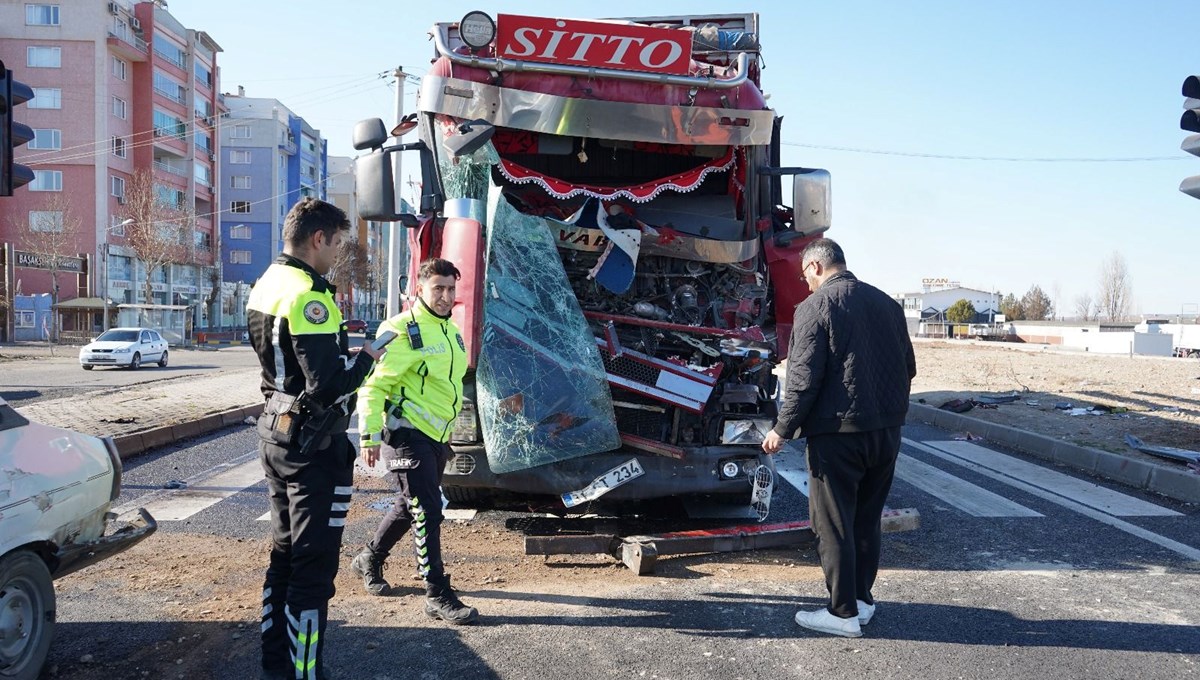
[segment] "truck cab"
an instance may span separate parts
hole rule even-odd
[[[829,174],[821,169],[780,167],[780,119],[762,91],[757,14],[655,17],[595,21],[471,13],[458,22],[433,26],[434,64],[422,79],[417,114],[394,133],[417,132],[414,143],[384,139],[381,121],[365,121],[356,132],[356,147],[371,152],[356,161],[362,218],[404,223],[409,247],[408,280],[415,283],[417,262],[434,255],[452,260],[463,272],[453,317],[466,338],[471,367],[443,484],[448,499],[475,501],[498,491],[550,498],[569,509],[598,503],[614,506],[674,496],[722,501],[765,519],[774,467],[759,445],[775,419],[778,382],[773,370],[784,359],[794,308],[809,294],[798,265],[802,248],[830,228]],[[422,190],[419,215],[397,215],[389,155],[403,149],[421,152]]]

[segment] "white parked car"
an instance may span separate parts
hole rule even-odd
[[[80,349],[79,360],[84,370],[90,370],[96,366],[124,366],[134,369],[140,368],[143,364],[153,362],[162,367],[167,367],[169,350],[167,341],[155,330],[144,328],[115,328],[107,331]]]
[[[140,510],[141,520],[105,536],[112,515],[109,508],[120,492],[121,462],[111,438],[104,439],[30,422],[0,398],[0,678],[30,680],[37,678],[46,659],[55,631],[56,603],[53,581],[130,547],[155,532],[156,523],[145,509]]]

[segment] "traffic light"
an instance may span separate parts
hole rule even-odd
[[[13,74],[0,60],[0,197],[11,196],[14,189],[33,181],[34,173],[29,167],[14,163],[14,149],[30,141],[35,135],[30,127],[13,121],[14,107],[33,99],[33,91],[29,86],[13,79]]]
[[[1194,155],[1200,156],[1200,76],[1193,75],[1186,78],[1182,86],[1182,93],[1185,98],[1183,115],[1180,122],[1181,129],[1197,134],[1193,134],[1185,138],[1181,146],[1183,150]],[[1192,176],[1183,180],[1180,185],[1180,191],[1193,197],[1200,198],[1200,176]]]

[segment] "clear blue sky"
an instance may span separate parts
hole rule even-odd
[[[170,11],[187,26],[208,31],[221,46],[222,90],[232,93],[243,84],[249,96],[276,97],[324,133],[331,154],[351,156],[350,130],[359,118],[394,116],[394,89],[373,75],[401,66],[417,76],[426,72],[433,50],[425,35],[433,22],[457,20],[469,10],[583,18],[680,13],[698,14],[759,8],[763,28],[764,86],[771,106],[784,117],[784,164],[827,168],[834,176],[833,237],[844,245],[852,271],[890,292],[918,290],[923,277],[947,277],[971,287],[1021,293],[1037,283],[1071,315],[1076,295],[1097,290],[1101,260],[1118,250],[1127,260],[1132,276],[1135,312],[1176,313],[1187,303],[1200,303],[1200,202],[1177,191],[1182,177],[1200,173],[1200,159],[1180,151],[1181,81],[1200,70],[1200,2],[1177,0],[1137,3],[1120,1],[896,2],[609,2],[594,4],[516,0],[491,6],[445,2],[272,0],[170,0]],[[1167,157],[1171,160],[1115,162],[1025,162],[923,158],[916,155],[1051,159]],[[408,85],[406,109],[413,110],[416,86]]]

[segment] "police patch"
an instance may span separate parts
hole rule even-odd
[[[326,322],[329,317],[329,312],[326,306],[320,301],[313,300],[307,303],[304,308],[304,316],[306,320],[316,325],[320,325]]]
[[[460,334],[456,334],[456,338],[459,346],[461,350],[465,353],[466,351],[465,344],[463,338]]]

